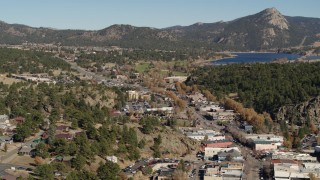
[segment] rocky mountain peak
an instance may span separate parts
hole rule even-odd
[[[259,21],[264,21],[271,25],[278,27],[278,28],[283,30],[284,29],[289,29],[289,24],[285,17],[275,8],[273,7],[271,8],[266,9],[260,13],[261,15]]]

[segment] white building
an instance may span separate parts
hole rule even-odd
[[[302,153],[290,152],[276,152],[272,153],[272,159],[279,159],[294,160],[303,162],[307,163],[308,162],[317,162],[317,158],[312,156],[309,154]]]
[[[310,179],[309,174],[310,173],[314,174],[316,178],[319,178],[320,168],[320,164],[318,163],[305,163],[301,164],[295,163],[275,163],[274,166],[274,179],[277,180],[289,180],[306,179]]]
[[[207,136],[207,139],[206,140],[211,141],[216,141],[225,140],[225,136],[220,134],[221,133],[216,132],[212,130],[196,130],[198,131],[190,132],[186,133],[186,136],[192,139],[194,139],[200,141],[205,140],[205,139]]]
[[[8,115],[4,114],[5,115],[0,115],[0,124],[9,124],[9,119]]]
[[[109,162],[110,161],[114,163],[117,163],[118,161],[117,157],[115,156],[106,156],[106,158]]]
[[[284,140],[283,136],[279,136],[272,134],[246,134],[245,138],[248,139],[252,139],[254,141],[269,141],[274,143],[278,146],[281,146],[283,144]]]

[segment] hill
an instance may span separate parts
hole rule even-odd
[[[91,45],[98,46],[118,46],[126,48],[155,49],[167,49],[169,50],[195,48],[205,48],[219,50],[262,50],[282,48],[304,45],[310,45],[320,40],[320,18],[294,17],[284,16],[276,8],[268,8],[256,14],[240,18],[227,22],[205,23],[198,23],[188,26],[175,26],[167,28],[159,29],[147,27],[137,27],[129,25],[115,25],[96,31],[74,30],[58,30],[47,28],[35,28],[23,25],[15,24],[9,24],[0,21],[0,44],[20,44],[27,41],[37,43],[61,43],[62,45],[79,46]]]

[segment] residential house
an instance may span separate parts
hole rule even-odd
[[[14,122],[17,124],[21,124],[25,122],[25,118],[21,116],[17,116],[19,117],[14,118]]]
[[[56,131],[68,132],[70,127],[65,125],[60,125],[56,127]]]
[[[117,163],[118,162],[118,158],[115,156],[106,156],[106,160],[110,161],[114,163]]]
[[[9,124],[9,119],[8,115],[4,114],[5,115],[0,115],[0,124]]]
[[[23,155],[28,155],[33,156],[34,154],[34,150],[36,149],[29,146],[25,145],[26,146],[22,146],[19,151],[18,154]]]
[[[161,171],[160,169],[157,177],[157,180],[171,180],[173,179],[173,175],[174,171],[173,169],[161,169]]]

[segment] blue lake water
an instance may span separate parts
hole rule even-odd
[[[212,63],[214,65],[222,65],[236,63],[265,63],[270,62],[274,60],[282,58],[286,58],[289,60],[294,60],[300,57],[299,55],[295,54],[277,53],[234,53],[235,57],[226,59],[219,60]]]

